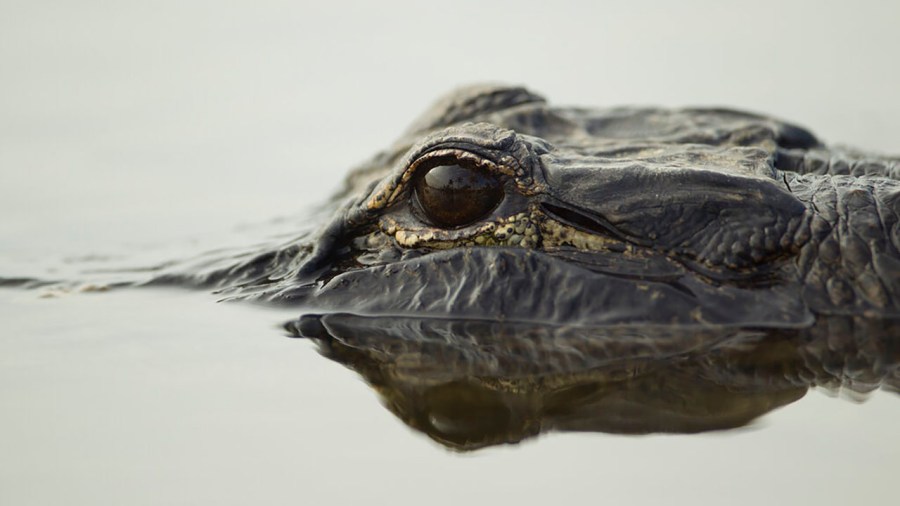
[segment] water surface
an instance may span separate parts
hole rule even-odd
[[[646,503],[661,502],[676,493],[704,503],[726,494],[738,505],[774,500],[796,502],[876,501],[885,494],[895,473],[899,446],[895,428],[900,408],[896,394],[878,393],[862,404],[817,390],[742,430],[690,435],[617,436],[598,433],[551,434],[510,446],[495,446],[460,456],[406,426],[380,405],[374,392],[351,371],[319,355],[311,341],[288,339],[277,324],[297,315],[239,304],[214,304],[214,298],[189,291],[144,289],[39,300],[32,292],[0,290],[0,318],[6,324],[0,344],[0,396],[3,408],[0,469],[0,498],[12,504],[184,504],[318,501],[341,502],[374,500],[450,504],[476,497],[482,502],[515,500],[530,504],[594,497],[601,488],[605,500]]]
[[[274,1],[232,2],[99,3],[4,2],[0,16],[0,276],[81,279],[84,271],[186,258],[212,248],[250,245],[271,234],[290,233],[311,207],[326,198],[349,168],[390,143],[433,98],[460,83],[491,80],[526,84],[560,105],[724,105],[773,114],[809,127],[825,141],[896,153],[900,113],[896,90],[900,74],[892,49],[900,46],[897,6],[882,2],[843,4],[761,1],[739,12],[717,2],[602,4],[522,2],[516,8],[477,1],[446,6],[410,2],[319,5]],[[282,323],[299,318],[303,310],[275,310],[243,304],[216,304],[216,296],[190,290],[141,289],[82,294],[0,288],[0,505],[374,503],[411,504],[603,502],[633,504],[837,504],[890,502],[900,459],[900,404],[896,394],[877,390],[862,403],[857,393],[815,389],[803,395],[789,388],[772,405],[783,405],[742,428],[691,435],[619,435],[596,432],[550,432],[510,445],[493,445],[466,453],[451,450],[402,422],[356,372],[320,355],[321,341],[289,339]],[[527,398],[504,395],[505,403]]]

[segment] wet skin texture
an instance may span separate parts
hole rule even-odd
[[[232,298],[290,305],[303,315],[285,325],[290,335],[314,339],[323,354],[361,373],[402,421],[452,449],[467,450],[526,439],[547,430],[628,433],[709,431],[740,427],[771,410],[798,400],[813,386],[861,396],[875,389],[900,389],[900,159],[825,146],[805,129],[770,118],[724,109],[585,108],[555,107],[522,87],[472,86],[450,94],[425,113],[396,143],[350,173],[343,188],[299,237],[230,254],[219,252],[145,269],[111,270],[116,280],[89,288],[150,284],[212,287]],[[0,286],[57,286],[57,281],[0,277]],[[118,280],[118,276],[143,276],[150,272],[150,281]]]
[[[395,144],[349,174],[345,188],[329,203],[319,229],[292,240],[231,257],[178,265],[156,275],[153,282],[214,286],[235,298],[287,304],[307,313],[285,327],[292,335],[314,339],[323,354],[358,371],[402,421],[452,449],[466,450],[523,440],[548,430],[628,433],[709,431],[741,427],[766,412],[800,399],[810,387],[823,387],[859,396],[879,388],[895,391],[900,387],[900,167],[897,159],[825,146],[809,131],[771,118],[722,109],[556,108],[522,87],[474,86],[449,94],[422,117]]]
[[[587,108],[557,107],[521,87],[471,86],[451,93],[428,110],[396,143],[353,171],[332,203],[332,216],[315,233],[203,269],[160,274],[156,282],[186,282],[228,288],[234,297],[285,303],[326,312],[520,322],[595,325],[631,323],[806,328],[823,316],[900,317],[900,163],[898,159],[823,146],[809,131],[771,118],[725,109]]]

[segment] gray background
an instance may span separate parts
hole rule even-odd
[[[112,231],[127,240],[189,235],[216,225],[253,221],[296,211],[305,202],[322,200],[347,169],[389,143],[434,98],[459,84],[485,80],[526,84],[556,103],[576,105],[658,104],[663,105],[726,105],[772,114],[808,126],[825,140],[896,153],[900,125],[899,4],[893,1],[623,2],[273,2],[95,1],[61,2],[1,0],[0,5],[0,229],[7,255],[42,243],[42,237],[84,249]]]
[[[141,2],[0,0],[0,275],[23,274],[72,256],[130,254],[174,244],[179,255],[191,254],[199,237],[242,233],[276,217],[295,214],[326,198],[348,169],[387,144],[434,98],[458,84],[486,80],[525,84],[557,103],[576,105],[724,105],[768,113],[808,126],[823,139],[896,154],[900,149],[900,23],[898,2],[566,2]],[[252,307],[215,305],[199,294],[150,291],[40,299],[32,292],[0,290],[0,504],[211,504],[359,502],[413,504],[603,502],[619,503],[804,504],[875,503],[893,497],[899,450],[896,429],[900,408],[895,396],[878,395],[861,406],[814,392],[798,404],[772,414],[751,430],[697,437],[558,435],[523,445],[458,456],[408,432],[352,373],[317,356],[308,344],[281,338],[275,323],[296,315]]]

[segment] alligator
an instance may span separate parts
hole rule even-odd
[[[877,388],[900,391],[900,159],[824,144],[806,129],[769,117],[727,109],[585,108],[555,106],[521,86],[477,85],[455,90],[434,105],[391,146],[351,172],[340,192],[318,213],[326,218],[298,236],[235,253],[210,255],[148,269],[152,278],[139,284],[213,287],[228,298],[286,304],[306,313],[286,326],[291,335],[315,339],[323,354],[360,372],[403,421],[453,449],[465,450],[522,440],[546,429],[619,432],[698,432],[739,427],[774,408],[796,401],[813,385],[863,394]],[[29,281],[0,279],[0,285]]]
[[[587,325],[630,324],[806,328],[823,316],[900,318],[900,160],[847,148],[826,146],[804,128],[765,116],[719,108],[676,109],[620,107],[601,109],[555,106],[521,86],[477,85],[458,89],[434,104],[396,143],[353,171],[330,205],[331,215],[320,229],[284,243],[205,265],[160,272],[153,282],[228,287],[229,297],[284,303],[329,312],[349,312],[358,314]]]
[[[232,287],[234,296],[295,304],[313,312],[285,325],[290,334],[315,340],[322,354],[357,371],[378,393],[388,409],[409,426],[453,450],[468,451],[496,444],[516,443],[548,431],[606,432],[623,434],[690,433],[739,428],[819,387],[860,399],[875,389],[900,390],[900,159],[825,145],[806,129],[768,117],[726,109],[586,108],[556,107],[522,87],[472,86],[451,93],[420,118],[393,146],[352,172],[333,205],[332,217],[318,232],[199,275],[200,282]]]

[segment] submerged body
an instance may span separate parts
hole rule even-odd
[[[570,324],[637,323],[795,328],[810,326],[819,315],[900,317],[900,163],[897,159],[826,147],[806,130],[771,118],[724,109],[557,108],[522,87],[476,86],[455,91],[436,104],[394,145],[354,171],[334,203],[333,217],[315,233],[207,270],[164,274],[157,281],[188,281],[234,288],[234,296],[292,303],[331,312]]]

